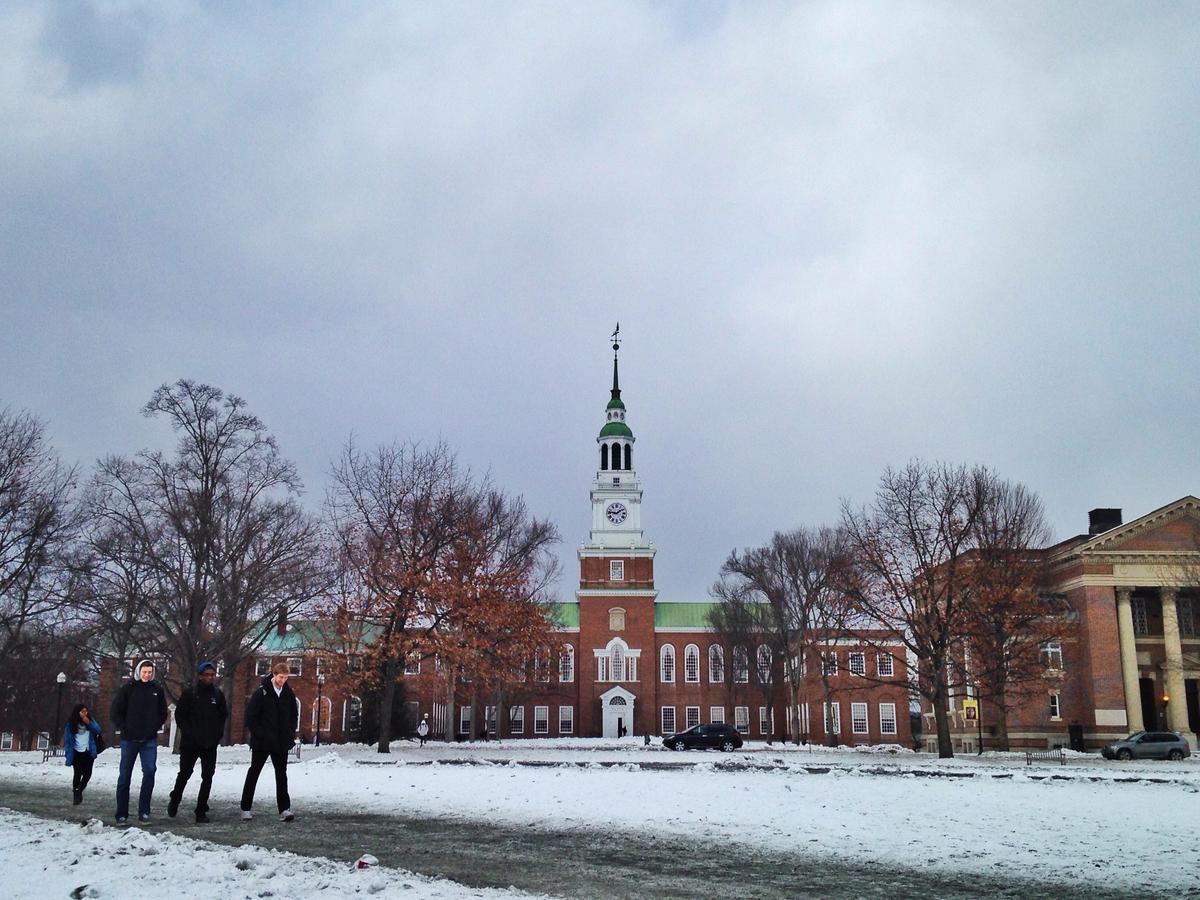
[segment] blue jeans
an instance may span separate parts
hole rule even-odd
[[[116,818],[121,819],[128,817],[130,788],[134,763],[135,759],[140,758],[142,774],[139,798],[138,811],[139,816],[149,816],[151,811],[151,800],[154,786],[158,745],[157,738],[146,740],[120,740],[121,754],[116,799],[117,803]]]

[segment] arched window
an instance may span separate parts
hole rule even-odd
[[[685,649],[685,682],[690,683],[698,683],[700,679],[699,672],[700,659],[698,646],[690,643]]]
[[[360,698],[352,695],[344,701],[342,729],[345,736],[357,736],[361,729],[362,719],[362,703]]]
[[[550,682],[551,678],[550,652],[548,647],[539,647],[535,649],[534,664],[535,680],[539,682]]]
[[[594,650],[597,662],[597,680],[603,682],[637,681],[637,664],[641,650],[631,649],[621,638],[613,637],[604,648],[598,648]]]
[[[736,645],[733,649],[733,678],[736,683],[748,683],[749,677],[748,655],[745,647]]]
[[[600,466],[603,471],[608,469],[608,444],[601,444],[601,449]]]
[[[708,655],[709,675],[711,683],[723,683],[725,680],[725,657],[723,649],[720,645],[715,644],[710,646]]]
[[[632,449],[632,444],[627,444],[625,450],[624,459],[625,467],[624,465],[625,470],[632,470],[632,461],[631,457]]]
[[[614,645],[610,648],[609,658],[610,672],[614,681],[624,681],[626,675],[624,646],[622,642]]]
[[[675,652],[672,644],[664,644],[660,651],[660,680],[664,683],[673,683],[675,680]]]
[[[759,645],[757,652],[757,670],[760,683],[765,684],[769,684],[772,679],[772,655],[770,649],[765,645]]]
[[[318,730],[323,734],[327,734],[331,726],[332,705],[330,697],[322,697],[320,708],[320,722],[318,727],[318,710],[316,700],[314,699],[311,719],[314,730]]]
[[[560,683],[569,683],[574,681],[575,653],[573,645],[568,644],[564,645],[560,654]]]
[[[621,470],[621,448],[619,443],[613,442],[611,450],[611,455],[612,469],[617,470]]]

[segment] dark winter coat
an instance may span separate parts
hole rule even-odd
[[[168,712],[164,689],[155,681],[143,682],[137,678],[122,686],[113,699],[110,716],[122,740],[138,741],[155,739],[166,721]]]
[[[225,723],[228,716],[227,704],[223,692],[213,685],[199,683],[184,690],[176,706],[175,716],[177,725],[181,731],[181,746],[197,749],[210,749],[218,746],[224,735]]]
[[[298,722],[298,709],[296,697],[289,684],[285,683],[278,697],[270,676],[264,678],[261,685],[251,696],[246,706],[245,726],[250,738],[251,748],[269,751],[289,751],[294,745],[294,739]]]
[[[64,727],[63,740],[63,748],[66,766],[71,766],[77,751],[75,745],[75,734],[69,721]],[[96,744],[96,736],[101,733],[101,726],[94,720],[90,720],[88,726],[88,752],[93,759],[98,755]]]

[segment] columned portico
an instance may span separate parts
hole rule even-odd
[[[1127,725],[1130,732],[1144,730],[1140,690],[1139,674],[1131,603],[1133,587],[1116,587],[1120,660],[1124,688]]]
[[[1178,621],[1177,600],[1177,591],[1170,587],[1164,587],[1160,589],[1165,650],[1164,677],[1166,692],[1170,699],[1167,704],[1168,729],[1184,734],[1194,749],[1197,743],[1196,735],[1190,732],[1188,719],[1183,672],[1182,646]]]

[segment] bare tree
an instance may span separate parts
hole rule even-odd
[[[14,412],[0,408],[0,661],[5,660],[20,644],[28,628],[61,603],[64,552],[73,535],[78,520],[71,503],[76,481],[76,469],[63,465],[47,442],[44,425],[30,414]]]
[[[300,482],[292,463],[284,459],[262,421],[247,411],[243,400],[211,386],[182,380],[158,388],[142,411],[146,417],[163,416],[180,438],[174,455],[144,450],[131,459],[111,457],[101,461],[90,494],[89,511],[94,531],[89,543],[90,572],[102,574],[107,590],[96,592],[117,606],[140,603],[146,628],[138,633],[142,652],[156,652],[175,662],[185,679],[202,659],[220,660],[229,674],[261,644],[284,609],[301,607],[321,588],[319,524],[299,507]],[[170,693],[178,689],[179,679],[165,685]]]
[[[709,612],[710,624],[723,645],[721,649],[723,670],[722,675],[730,705],[735,713],[744,690],[749,691],[750,653],[762,642],[768,616],[754,589],[741,578],[720,578],[709,591],[717,602]],[[730,655],[724,656],[726,645]]]

